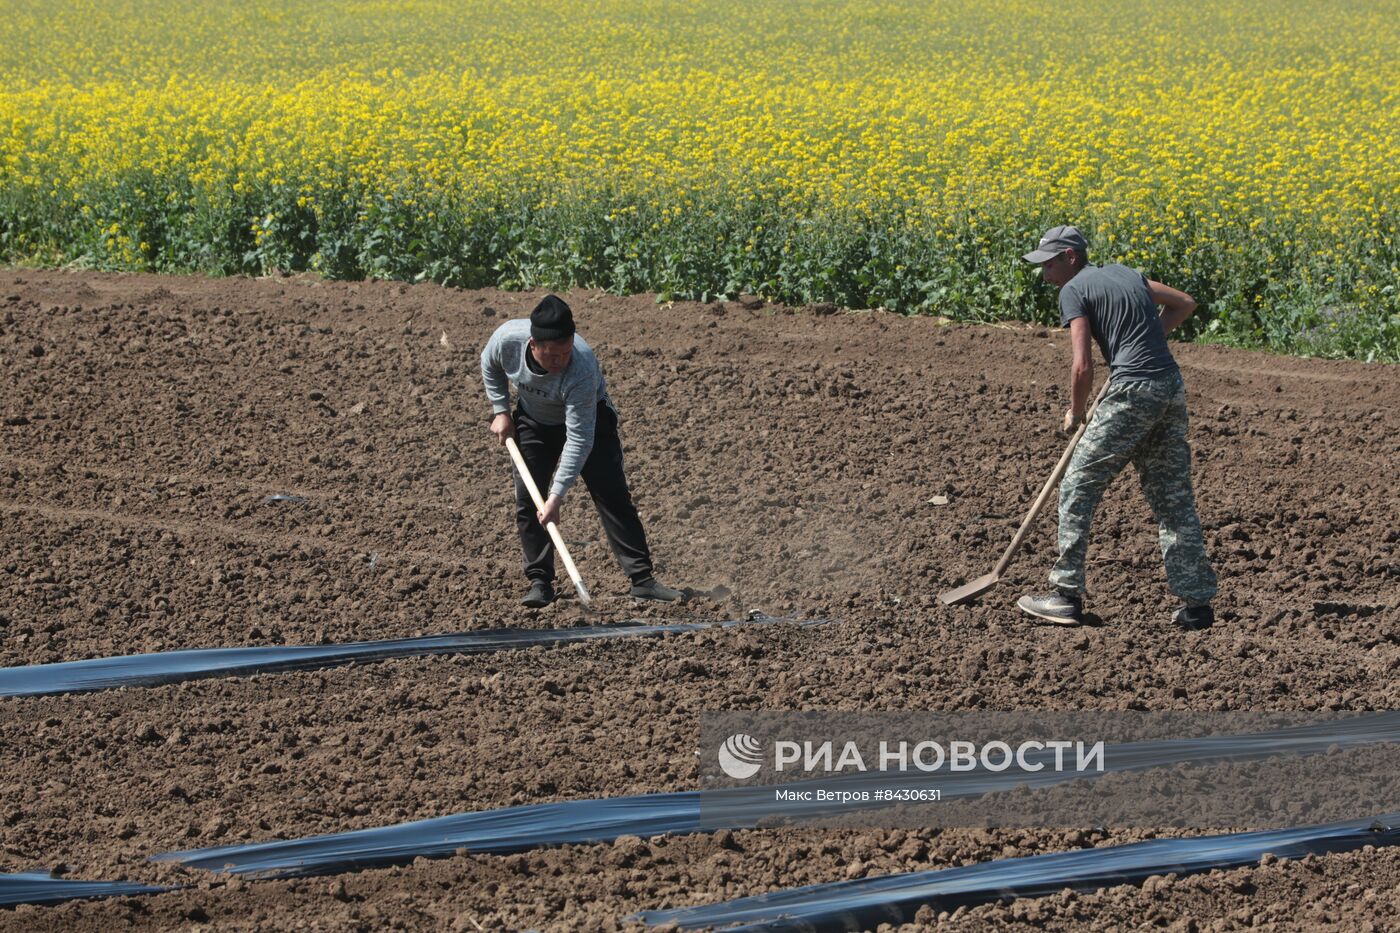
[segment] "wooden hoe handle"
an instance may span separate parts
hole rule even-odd
[[[591,599],[557,526],[554,522],[549,522],[545,527],[561,558],[569,576],[585,606],[590,605]],[[506,446],[516,467],[538,510],[542,512],[545,507],[544,500],[513,437],[507,437]]]
[[[1006,568],[1021,545],[1030,527],[1039,516],[1051,493],[1064,474],[1077,445],[1109,387],[1109,381],[1107,378],[1089,409],[1083,421],[1073,435],[1054,469],[1003,555],[993,570],[993,576],[999,576]]]

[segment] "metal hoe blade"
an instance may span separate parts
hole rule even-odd
[[[999,582],[1000,574],[994,572],[985,575],[959,587],[939,594],[938,600],[946,605],[955,605],[972,600],[992,588]]]
[[[580,578],[574,581],[576,590],[578,594],[581,604],[585,607],[591,607],[591,596],[586,586]]]

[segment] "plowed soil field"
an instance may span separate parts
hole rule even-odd
[[[436,657],[74,696],[0,700],[0,872],[51,870],[77,878],[190,884],[176,893],[0,911],[0,926],[18,929],[257,928],[621,929],[636,910],[712,901],[790,886],[1141,839],[1147,831],[748,831],[452,858],[310,880],[248,882],[146,862],[156,852],[325,833],[523,803],[695,789],[699,714],[706,709],[1389,710],[1400,704],[1400,383],[1396,368],[1173,344],[1188,383],[1198,505],[1222,586],[1214,630],[1176,632],[1150,513],[1130,470],[1109,491],[1090,551],[1091,625],[1070,629],[1034,625],[1013,608],[1017,594],[1041,587],[1053,556],[1055,519],[1045,515],[999,587],[973,606],[942,607],[934,594],[990,570],[1059,454],[1069,348],[1063,332],[743,302],[659,305],[649,296],[566,293],[620,409],[630,481],[664,581],[696,592],[685,606],[634,606],[582,488],[565,506],[563,528],[596,601],[588,619],[573,600],[525,611],[508,457],[489,437],[477,355],[496,325],[527,314],[539,295],[295,278],[213,280],[8,269],[0,275],[0,665],[13,666],[181,648],[374,639],[505,626],[553,627],[612,620],[723,620],[754,610],[833,620],[822,627],[771,626],[468,657]],[[955,927],[1387,928],[1400,912],[1400,853],[1376,850],[959,910]]]

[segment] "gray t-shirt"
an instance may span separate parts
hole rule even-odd
[[[563,497],[575,483],[592,449],[599,402],[605,402],[615,411],[608,396],[601,369],[590,346],[576,333],[569,365],[556,376],[533,370],[528,364],[529,319],[506,321],[492,335],[481,356],[481,369],[484,387],[494,415],[510,411],[509,387],[515,385],[521,409],[534,420],[547,425],[565,425],[566,439],[548,494]]]
[[[1120,264],[1087,266],[1061,288],[1059,299],[1063,326],[1067,327],[1074,318],[1085,317],[1089,320],[1092,334],[1110,368],[1111,379],[1117,381],[1157,377],[1177,371],[1178,367],[1169,349],[1163,327],[1145,275]]]

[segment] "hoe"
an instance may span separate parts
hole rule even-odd
[[[1030,527],[1041,512],[1052,491],[1065,472],[1075,448],[1108,388],[1109,383],[1106,379],[1082,423],[1072,436],[1063,454],[1006,550],[991,572],[959,587],[939,594],[938,599],[946,605],[956,605],[975,599],[995,586],[1020,547]]]

